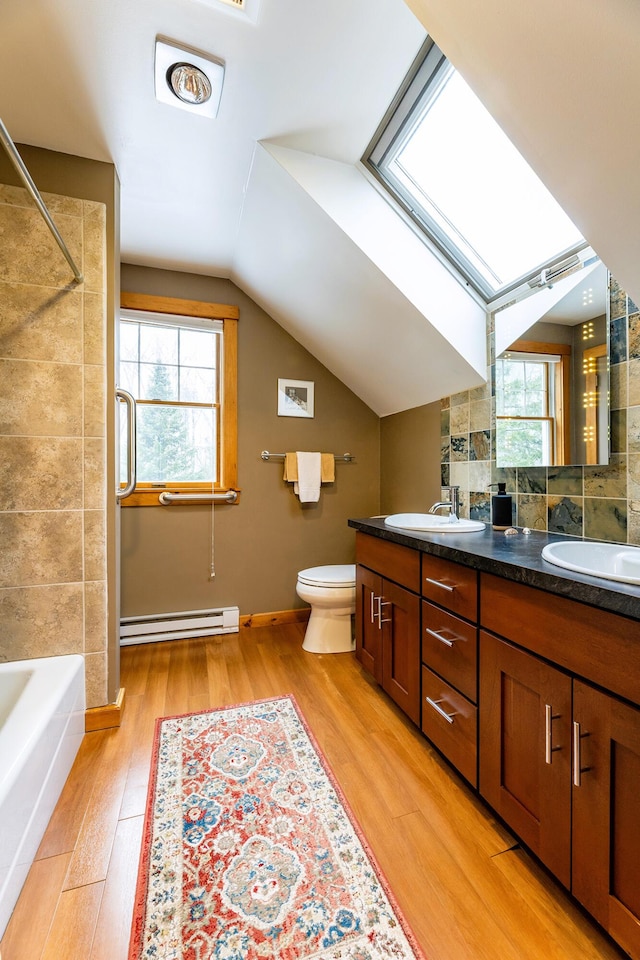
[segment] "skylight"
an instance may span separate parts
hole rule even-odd
[[[435,45],[430,42],[402,97],[381,128],[365,162],[468,281],[488,302],[539,272],[543,268],[586,245],[583,237],[459,74]]]

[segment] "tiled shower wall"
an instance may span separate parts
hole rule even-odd
[[[84,284],[73,283],[71,270],[25,190],[0,184],[0,660],[17,660],[74,653],[85,655],[88,706],[103,705],[107,699],[106,672],[107,632],[106,598],[105,393],[106,353],[105,316],[105,206],[99,203],[48,194],[42,195],[73,257],[85,276]]]
[[[443,399],[441,415],[442,463],[442,485],[459,484],[462,504],[461,515],[490,522],[490,498],[498,489],[489,490],[489,484],[503,479],[513,498],[513,523],[518,526],[593,539],[640,544],[640,311],[612,277],[610,287],[610,358],[611,454],[609,465],[535,468],[496,468],[495,458],[494,337],[492,316],[487,330],[489,366],[486,385]]]

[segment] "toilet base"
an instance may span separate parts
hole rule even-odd
[[[326,654],[350,652],[355,648],[355,642],[353,634],[351,610],[347,609],[343,612],[331,612],[313,608],[306,630],[302,647],[305,651],[318,654],[326,653]]]

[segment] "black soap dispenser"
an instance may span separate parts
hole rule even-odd
[[[492,496],[491,505],[491,513],[493,530],[505,530],[512,526],[512,499],[511,495],[506,493],[506,482],[490,483],[490,487],[498,486],[498,493]]]

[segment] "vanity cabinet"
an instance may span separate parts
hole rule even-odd
[[[640,953],[640,710],[580,681],[574,681],[573,742],[574,746],[573,797],[572,893],[627,952],[637,960]]]
[[[566,887],[570,885],[571,869],[570,837],[571,821],[571,678],[537,657],[482,631],[480,637],[480,695],[482,707],[480,730],[480,792],[502,818]]]
[[[640,958],[640,691],[640,622],[484,574],[481,578],[481,622],[503,637],[480,631],[480,793],[583,905],[633,958]]]
[[[453,562],[422,554],[422,593],[424,598],[422,602],[422,704],[421,729],[456,768],[473,786],[477,784],[477,572]]]
[[[420,557],[418,552],[394,543],[388,543],[359,533],[356,537],[356,658],[414,723],[420,724]]]
[[[523,841],[634,960],[640,957],[640,620],[511,580],[357,531],[357,598],[356,656],[437,747]]]

